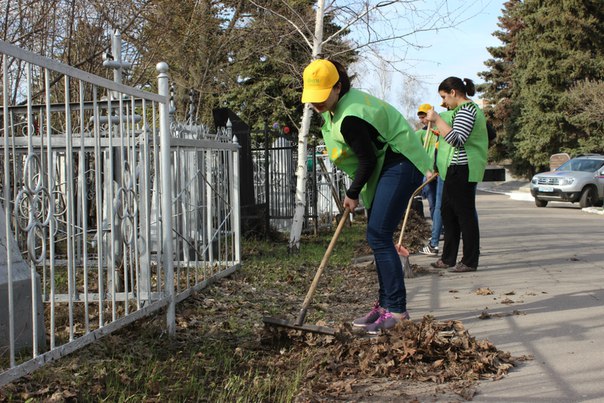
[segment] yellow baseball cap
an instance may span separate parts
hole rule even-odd
[[[425,103],[419,106],[417,114],[418,113],[426,113],[433,108],[431,104]]]
[[[334,64],[327,60],[323,59],[318,59],[309,64],[305,69],[303,73],[303,79],[304,85],[302,97],[302,103],[319,103],[324,101],[328,98],[332,88],[339,80],[339,75]]]

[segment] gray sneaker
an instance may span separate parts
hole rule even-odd
[[[384,330],[389,329],[393,327],[402,320],[408,320],[410,317],[407,311],[405,311],[400,319],[394,316],[390,311],[384,310],[383,314],[373,323],[365,327],[366,332],[369,334],[380,334]]]
[[[420,249],[419,252],[421,254],[432,256],[438,256],[439,252],[439,248],[437,247],[433,247],[433,246],[429,244]]]
[[[385,310],[381,308],[378,301],[376,301],[371,311],[364,316],[354,319],[352,323],[353,327],[365,327],[369,325],[374,323],[382,314]]]

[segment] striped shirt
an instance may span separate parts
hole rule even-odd
[[[446,142],[456,149],[455,151],[450,165],[467,165],[468,161],[467,154],[464,145],[469,137],[474,125],[476,118],[476,110],[472,103],[468,102],[460,108],[454,118],[452,129],[444,138]]]

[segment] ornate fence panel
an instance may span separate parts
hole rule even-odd
[[[310,171],[309,186],[309,193],[311,198],[307,205],[309,208],[309,216],[316,218],[317,226],[330,225],[334,222],[334,216],[344,211],[342,203],[345,193],[351,182],[349,177],[332,163],[328,156],[324,145],[315,145],[309,151],[309,159],[312,158],[312,165],[313,169]]]
[[[287,231],[290,227],[295,208],[295,192],[296,182],[295,171],[297,163],[297,138],[293,133],[286,136],[273,130],[266,129],[261,132],[257,132],[252,145],[252,154],[254,173],[254,190],[256,202],[266,206],[266,227],[271,227],[277,230]],[[332,224],[334,216],[344,210],[340,203],[345,194],[345,190],[350,184],[349,178],[340,170],[333,165],[326,154],[324,145],[313,145],[308,147],[307,164],[306,162],[308,176],[306,193],[305,228],[309,229]]]
[[[257,204],[265,204],[267,223],[267,230],[269,226],[279,230],[284,230],[290,227],[295,208],[295,188],[296,184],[295,173],[295,166],[297,159],[297,149],[292,137],[287,137],[266,129],[261,133],[262,137],[254,139],[251,150],[254,170],[254,190]]]
[[[239,146],[233,141],[229,125],[216,133],[211,133],[206,126],[173,124],[172,129],[173,177],[171,178],[173,186],[173,240],[175,247],[175,284],[178,302],[187,297],[192,292],[206,286],[209,280],[231,274],[240,264],[240,219],[238,150]]]
[[[0,180],[0,386],[161,308],[167,307],[166,326],[172,335],[175,330],[174,305],[215,278],[231,273],[240,264],[238,156],[238,145],[232,141],[228,127],[213,135],[203,128],[170,124],[167,65],[158,64],[158,94],[143,91],[107,80],[40,56],[0,41],[2,92],[0,104],[0,162],[4,170]]]

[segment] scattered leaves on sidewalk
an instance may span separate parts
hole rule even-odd
[[[482,311],[478,318],[483,320],[485,319],[498,318],[511,316],[526,315],[526,313],[518,310],[514,310],[511,312],[498,313],[494,314],[490,314],[486,308],[484,311]]]
[[[491,295],[495,293],[491,290],[491,289],[487,287],[488,288],[480,288],[476,290],[475,289],[475,294],[478,295]]]

